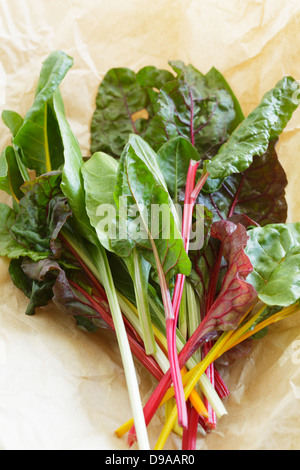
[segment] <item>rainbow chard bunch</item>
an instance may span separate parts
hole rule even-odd
[[[59,86],[74,61],[62,51],[54,51],[43,64],[33,103],[24,118],[13,111],[4,111],[1,117],[12,133],[11,144],[2,152],[0,160],[0,188],[12,196],[12,205],[0,204],[0,255],[11,259],[9,271],[13,282],[29,299],[26,315],[34,315],[38,308],[52,302],[75,320],[78,327],[92,333],[103,327],[115,332],[124,367],[133,418],[116,430],[119,437],[126,435],[130,446],[136,441],[140,449],[150,450],[147,427],[160,407],[165,406],[165,422],[154,449],[163,449],[170,433],[175,432],[182,436],[182,450],[195,450],[199,426],[207,433],[216,428],[218,419],[227,413],[223,399],[230,393],[218,370],[218,361],[228,362],[249,352],[253,342],[266,334],[270,325],[297,312],[300,295],[300,223],[287,223],[286,176],[277,156],[276,143],[298,105],[299,86],[293,78],[285,77],[263,97],[261,103],[246,117],[225,78],[215,69],[204,75],[192,66],[178,61],[170,62],[170,71],[147,66],[136,73],[126,68],[114,68],[107,73],[100,85],[91,126],[91,157],[83,158],[79,144],[67,121]],[[141,403],[133,356],[141,362],[158,383],[147,403]]]

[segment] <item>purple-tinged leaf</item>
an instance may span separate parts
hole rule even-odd
[[[214,324],[214,328],[217,326],[220,330],[235,329],[240,321],[241,315],[245,313],[254,303],[257,297],[257,292],[250,283],[246,281],[247,276],[253,271],[253,267],[249,259],[244,250],[247,244],[248,236],[245,228],[241,225],[236,225],[231,222],[226,221],[224,222],[217,222],[212,226],[211,235],[212,237],[221,241],[222,253],[227,262],[227,271],[222,283],[221,289],[216,300],[207,316],[215,319]]]
[[[155,113],[154,107],[157,100],[158,89],[165,83],[170,80],[174,79],[174,76],[168,71],[158,69],[154,67],[145,67],[137,73],[127,68],[114,68],[108,71],[101,83],[98,92],[96,102],[96,108],[93,117],[91,127],[91,150],[93,154],[99,151],[105,152],[117,158],[120,157],[130,134],[142,134]]]
[[[211,210],[214,216],[215,221],[230,218],[239,214],[243,214],[262,226],[272,223],[285,223],[287,216],[287,202],[285,196],[285,191],[288,181],[284,170],[278,159],[274,140],[264,155],[260,157],[255,157],[253,162],[249,168],[244,172],[239,174],[233,174],[225,180],[219,190],[210,194],[203,192],[199,195],[198,203],[203,204]]]
[[[169,62],[177,74],[175,79],[165,84],[161,89],[158,98],[158,111],[150,123],[145,135],[146,139],[156,151],[170,139],[180,136],[189,140],[196,148],[200,155],[206,158],[215,154],[219,148],[229,137],[237,116],[233,99],[228,89],[218,81],[212,81],[191,65],[185,66],[181,61]]]

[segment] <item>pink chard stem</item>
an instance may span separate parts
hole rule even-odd
[[[176,281],[172,304],[173,320],[171,316],[167,322],[167,333],[170,343],[170,349],[169,353],[175,358],[177,357],[177,374],[174,374],[174,369],[170,368],[164,376],[151,396],[144,408],[144,412],[146,425],[149,424],[156,412],[166,392],[173,381],[179,379],[176,376],[181,369],[194,352],[193,345],[195,339],[201,337],[201,329],[205,330],[205,325],[199,325],[198,329],[190,339],[178,356],[176,346],[176,329],[180,304],[183,290],[185,277],[178,274]],[[182,231],[185,249],[188,252],[194,205],[209,175],[207,172],[203,174],[196,186],[195,185],[196,174],[199,163],[192,161],[188,171],[184,210]],[[128,442],[131,446],[136,440],[134,426],[130,431],[128,437]],[[181,375],[178,393],[183,389],[182,384]],[[186,424],[183,428],[187,428],[187,409],[185,405],[186,417]],[[180,407],[177,400],[178,414],[178,422],[179,418]],[[174,384],[175,396],[176,396],[176,381]],[[170,337],[171,332],[172,327],[172,337]]]

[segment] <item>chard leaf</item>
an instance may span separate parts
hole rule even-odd
[[[260,157],[256,156],[248,169],[239,174],[232,174],[223,182],[221,187],[214,193],[208,194],[203,191],[200,194],[197,202],[204,205],[213,213],[214,221],[230,218],[243,214],[247,216],[253,221],[262,226],[272,223],[282,223],[286,222],[287,214],[287,203],[285,195],[285,189],[287,185],[287,178],[284,170],[278,159],[274,140],[269,145],[267,152]]]
[[[231,134],[245,118],[239,102],[233,91],[223,75],[215,67],[211,67],[213,68],[206,74],[206,79],[209,87],[213,89],[223,89],[227,91],[230,95],[233,101],[235,112],[235,119],[233,120],[229,129],[229,133]]]
[[[175,202],[177,202],[178,195],[180,191],[185,185],[188,171],[191,160],[199,161],[200,157],[194,146],[186,139],[181,137],[175,137],[162,146],[157,153],[157,160],[162,173],[168,188],[170,195]]]
[[[22,194],[21,187],[24,182],[24,177],[20,171],[18,154],[12,146],[7,146],[0,156],[0,189],[6,192],[11,195],[17,200],[21,198]]]
[[[21,149],[26,167],[36,171],[38,175],[58,169],[63,164],[63,149],[53,105],[53,95],[59,86],[66,74],[73,64],[73,60],[61,51],[56,51],[48,57],[44,63],[41,71],[34,101],[31,107],[27,113],[21,126],[21,120],[12,114],[4,113],[4,118],[14,134],[13,143],[16,147]]]
[[[53,297],[53,293],[52,289],[56,278],[56,272],[54,272],[54,267],[48,274],[47,270],[43,270],[43,266],[51,263],[47,260],[43,260],[38,262],[34,262],[21,258],[19,259],[15,259],[11,261],[9,271],[11,278],[15,285],[30,299],[26,311],[26,315],[34,315],[38,307],[46,306]]]
[[[20,290],[29,298],[31,297],[32,289],[32,281],[25,273],[22,268],[23,258],[18,258],[20,259],[12,259],[10,263],[9,269],[9,273],[12,280],[15,286]]]
[[[22,151],[13,143],[13,147],[15,154],[15,159],[17,163],[18,167],[17,169],[15,164],[11,163],[12,169],[10,172],[10,178],[14,183],[16,190],[15,194],[20,193],[20,187],[22,183],[18,186],[19,181],[21,176],[24,182],[30,179],[28,171],[24,162],[24,159],[22,155]],[[17,113],[13,111],[2,111],[2,119],[4,123],[10,130],[13,138],[17,135],[24,122],[23,118]],[[17,181],[17,183],[14,182],[15,178]]]
[[[220,323],[220,328],[229,329],[233,327],[240,317],[240,313],[245,313],[258,296],[249,279],[250,274],[253,268],[249,258],[246,254],[245,249],[248,239],[247,231],[243,225],[242,225],[226,220],[213,223],[211,230],[209,241],[203,252],[198,254],[192,253],[191,258],[193,262],[193,268],[190,280],[199,296],[201,308],[202,317],[211,316],[211,325],[217,325]]]
[[[298,301],[300,297],[300,223],[292,224],[271,224],[261,228],[254,228],[248,232],[250,238],[246,250],[246,252],[255,268],[249,277],[249,280],[258,292],[259,297],[266,305],[287,307]]]
[[[29,315],[34,315],[37,308],[47,305],[51,301],[60,308],[62,312],[72,315],[76,319],[77,325],[80,329],[91,332],[95,332],[100,327],[107,327],[99,315],[92,307],[88,305],[85,297],[74,288],[72,288],[65,272],[56,261],[48,259],[42,260],[38,262],[33,262],[30,260],[26,259],[24,260],[14,260],[14,265],[11,265],[11,273],[14,281],[18,287],[23,287],[23,291],[30,299],[26,314]]]
[[[134,305],[136,305],[136,299],[133,281],[131,276],[125,263],[124,264],[124,260],[112,252],[108,252],[107,254],[111,270],[115,285],[118,286],[118,291]]]
[[[208,158],[211,154],[215,154],[215,147],[217,148],[227,140],[238,119],[232,95],[225,86],[220,87],[220,80],[213,80],[212,74],[207,77],[191,65],[186,65],[180,61],[169,62],[177,74],[174,80],[168,82],[161,88],[157,102],[157,113],[151,121],[144,136],[156,151],[170,139],[181,136],[190,141],[196,148],[199,154]]]
[[[121,156],[123,150],[131,133],[142,134],[148,124],[148,120],[153,116],[154,112],[152,102],[155,102],[157,91],[165,82],[173,78],[172,73],[152,67],[145,67],[138,74],[127,68],[114,68],[109,71],[104,78],[99,88],[96,100],[96,109],[93,116],[91,128],[92,139],[91,146],[92,154],[101,151],[105,152],[117,158]]]
[[[11,194],[11,190],[9,174],[8,159],[8,154],[7,156],[8,151],[8,147],[1,153],[0,158],[0,188],[1,190],[7,192],[5,193]]]
[[[211,338],[217,331],[228,331],[236,329],[243,316],[257,301],[257,292],[250,282],[249,277],[253,269],[251,262],[245,251],[249,237],[246,230],[241,224],[237,225],[229,221],[220,221],[213,224],[211,232],[211,236],[221,243],[221,253],[227,264],[226,272],[223,278],[219,292],[209,309],[205,317],[190,340],[190,353],[194,353],[203,342],[204,338]]]
[[[213,159],[207,163],[206,168],[212,178],[222,180],[234,173],[240,173],[246,170],[251,164],[255,156],[261,156],[267,151],[270,141],[277,140],[287,124],[298,105],[294,99],[295,93],[299,87],[296,81],[291,77],[284,77],[273,89],[266,93],[261,102],[242,122],[239,126],[232,134],[229,139],[221,148]]]
[[[36,261],[45,258],[48,254],[41,252],[37,252],[25,246],[16,239],[12,231],[12,228],[15,224],[17,215],[10,207],[2,203],[0,205],[0,256],[7,257],[12,259],[16,259],[27,256]]]
[[[102,152],[97,152],[82,166],[82,172],[85,190],[86,208],[91,224],[95,228],[98,238],[103,246],[109,251],[112,251],[111,238],[114,234],[116,223],[116,206],[114,198],[114,191],[117,177],[118,163],[115,159]],[[105,213],[103,213],[105,207]]]
[[[24,123],[24,120],[19,114],[14,111],[4,110],[2,113],[2,119],[4,123],[8,128],[11,132],[12,136],[15,137]]]
[[[13,224],[11,225],[10,230],[13,236],[18,243],[29,250],[39,253],[44,257],[60,257],[61,245],[57,238],[60,231],[72,214],[66,199],[62,194],[60,186],[61,180],[61,172],[52,172],[25,183],[22,188],[25,194],[20,203],[19,212]]]
[[[165,184],[162,184],[161,176],[152,165],[153,152],[151,148],[146,146],[136,135],[131,137],[122,156],[118,171],[115,199],[118,207],[120,197],[125,198],[130,209],[127,214],[127,220],[125,220],[127,226],[126,237],[112,241],[112,245],[116,252],[123,256],[129,256],[134,247],[138,246],[146,260],[155,268],[157,268],[157,259],[154,253],[157,253],[165,275],[168,279],[179,273],[189,275],[191,267],[189,259],[184,249],[183,242],[170,206],[170,197]],[[159,216],[157,228],[153,229],[151,213],[153,215],[153,205],[164,207],[164,222]],[[131,214],[133,208],[137,209],[135,214]],[[169,236],[164,236],[166,229]]]
[[[67,199],[74,216],[73,224],[80,235],[93,243],[97,244],[96,235],[91,225],[86,211],[85,200],[85,193],[81,169],[84,163],[79,143],[74,135],[66,118],[64,107],[59,91],[55,91],[53,95],[53,107],[56,115],[64,150],[64,163],[62,173],[62,177],[61,188],[63,193]]]
[[[213,224],[210,236],[221,241],[222,254],[227,262],[227,270],[222,283],[220,291],[217,298],[214,303],[208,316],[212,316],[219,323],[222,330],[232,329],[236,328],[242,316],[255,302],[257,298],[257,293],[254,287],[251,285],[248,277],[253,270],[250,258],[246,254],[245,250],[248,240],[247,230],[240,224],[236,225],[228,221],[221,221]]]
[[[116,237],[117,231],[112,234],[112,230],[116,228],[117,209],[114,198],[114,191],[117,179],[118,163],[112,158],[103,153],[96,153],[89,161],[84,164],[82,171],[85,185],[87,210],[92,226],[95,227],[98,238],[104,247],[109,251],[115,252],[111,242],[112,238]],[[135,293],[135,302],[136,302],[143,332],[143,338],[147,354],[152,354],[155,350],[155,342],[152,328],[147,296],[150,269],[151,267],[136,248],[131,255],[124,258],[124,264],[129,272],[133,282]],[[104,209],[109,214],[105,218],[105,227],[102,222]],[[107,229],[106,220],[108,225]]]
[[[92,306],[88,304],[87,300],[76,288],[72,287],[64,271],[60,269],[55,283],[53,287],[53,303],[58,306],[61,311],[69,315],[72,315],[76,320],[78,328],[92,333],[96,332],[99,328],[104,328],[108,329],[107,325],[98,313]],[[105,308],[108,308],[107,304]]]
[[[4,204],[1,204],[0,221],[0,255],[12,258],[28,257],[35,261],[51,257],[60,257],[61,249],[61,245],[57,238],[61,229],[68,219],[72,214],[66,200],[62,195],[60,187],[61,176],[60,172],[55,172],[39,177],[35,180],[26,182],[22,187],[25,194],[21,200],[17,213]]]
[[[202,316],[205,316],[209,308],[209,302],[208,300],[211,283],[214,282],[216,276],[220,276],[223,272],[226,266],[221,266],[221,272],[214,273],[214,269],[220,247],[219,241],[212,238],[209,233],[207,242],[204,249],[194,252],[190,252],[190,257],[192,264],[192,270],[189,279],[190,282],[193,286],[198,296],[200,304],[200,309]]]

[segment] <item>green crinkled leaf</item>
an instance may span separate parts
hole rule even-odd
[[[167,82],[161,89],[157,101],[157,112],[148,127],[144,137],[156,151],[170,139],[180,136],[190,141],[196,148],[201,157],[208,158],[216,153],[220,145],[227,140],[238,119],[232,95],[228,90],[228,85],[220,87],[220,80],[213,80],[211,76],[207,77],[191,65],[186,65],[180,61],[169,62],[177,74],[174,80]]]
[[[27,113],[21,126],[21,122],[15,115],[6,113],[4,116],[14,135],[13,144],[22,151],[22,156],[27,168],[34,170],[40,175],[53,170],[57,170],[63,163],[63,149],[56,117],[53,105],[53,95],[58,89],[61,82],[73,64],[73,59],[61,51],[55,51],[48,57],[44,63],[41,71],[34,101],[31,107]],[[17,134],[14,133],[20,125]]]
[[[28,257],[35,261],[38,261],[50,257],[59,258],[61,253],[61,245],[58,239],[58,236],[61,229],[72,214],[66,199],[62,194],[60,188],[61,176],[61,172],[54,172],[39,177],[32,181],[27,182],[21,187],[24,193],[16,212],[6,205],[1,203],[0,210],[0,255],[15,259],[22,257]]]
[[[253,229],[248,232],[250,238],[245,251],[249,257],[254,269],[249,276],[248,280],[256,289],[261,300],[268,305],[287,307],[298,301],[300,297],[300,223],[292,224],[274,224],[268,225],[262,228],[258,227]]]
[[[9,272],[12,280],[17,287],[30,299],[25,313],[28,315],[34,315],[37,308],[47,305],[54,295],[52,290],[55,283],[57,274],[56,269],[53,268],[51,273],[43,271],[42,267],[51,263],[47,260],[42,260],[38,262],[34,262],[21,259],[12,260],[10,264]]]
[[[25,194],[20,203],[20,209],[14,223],[11,227],[11,232],[17,242],[28,249],[37,253],[43,253],[43,257],[54,257],[58,258],[60,255],[61,245],[57,238],[61,229],[72,214],[66,198],[62,194],[60,186],[61,180],[61,172],[53,172],[39,177],[32,181],[26,182],[22,188]]]
[[[295,80],[291,77],[285,77],[277,83],[277,85],[264,96],[261,102],[242,122],[239,126],[232,134],[230,138],[221,148],[217,154],[211,161],[207,162],[206,168],[212,178],[223,179],[234,173],[240,173],[246,170],[251,164],[254,157],[262,155],[267,151],[270,141],[277,139],[284,129],[298,105],[294,97],[299,86]]]
[[[0,256],[7,257],[12,259],[16,259],[27,256],[36,261],[43,259],[47,256],[47,253],[37,252],[25,246],[16,239],[12,231],[12,228],[15,224],[17,215],[10,207],[0,202]]]
[[[239,102],[233,91],[223,75],[215,67],[211,67],[213,68],[207,73],[205,77],[207,81],[209,87],[213,89],[223,89],[227,91],[230,95],[232,99],[234,105],[235,113],[235,119],[233,120],[229,129],[229,133],[231,134],[245,118]]]
[[[91,146],[92,154],[101,151],[105,152],[117,158],[121,156],[123,150],[131,133],[143,134],[148,124],[149,119],[153,118],[157,91],[165,82],[173,78],[172,73],[153,67],[145,67],[137,73],[127,68],[113,68],[106,75],[100,85],[97,96],[96,103],[96,109],[93,116],[91,128],[92,139]],[[142,112],[141,116],[136,114]]]

